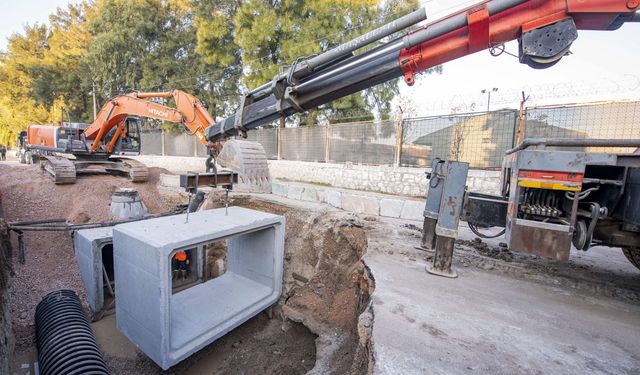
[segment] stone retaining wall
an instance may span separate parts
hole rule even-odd
[[[302,184],[276,181],[272,183],[272,194],[296,200],[325,203],[337,208],[350,212],[367,215],[388,217],[419,221],[423,221],[424,199],[405,198],[380,194],[330,188],[314,185]]]
[[[269,167],[272,178],[284,180],[326,185],[338,188],[376,192],[395,195],[415,197],[425,197],[427,189],[425,174],[430,169],[401,167],[323,163],[278,160],[280,161],[269,161]],[[489,194],[500,194],[500,171],[470,170],[467,183],[469,190]]]
[[[403,196],[422,198],[426,196],[427,184],[425,173],[430,169],[402,167],[357,165],[352,164],[320,163],[281,160],[269,160],[269,168],[272,179],[316,184],[338,188],[373,192]],[[150,167],[159,167],[164,168],[174,173],[181,173],[186,171],[205,172],[205,158],[185,157],[153,156],[145,155],[136,158]],[[467,185],[471,191],[497,195],[500,191],[500,171],[470,170]]]

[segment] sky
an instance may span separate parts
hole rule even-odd
[[[493,57],[485,51],[444,64],[442,75],[422,75],[412,88],[400,83],[401,95],[410,97],[418,109],[418,115],[430,115],[450,113],[452,107],[458,107],[463,111],[472,109],[475,102],[475,110],[486,110],[488,97],[480,91],[498,88],[498,92],[492,93],[491,109],[518,107],[523,89],[529,97],[528,105],[563,104],[592,101],[627,99],[640,99],[640,50],[637,46],[637,40],[640,33],[640,23],[630,23],[615,31],[579,31],[579,36],[571,49],[573,54],[565,57],[555,66],[542,70],[536,70],[518,62],[517,58],[504,54],[498,57]],[[471,5],[478,1],[448,0],[422,0],[422,5],[427,11],[428,22],[432,22],[457,9]],[[518,55],[518,42],[507,43],[506,51]]]
[[[517,107],[523,89],[529,97],[528,105],[559,104],[592,101],[626,99],[640,99],[640,50],[637,46],[637,40],[640,33],[640,23],[632,23],[623,26],[620,30],[595,32],[581,31],[572,48],[573,54],[564,58],[560,63],[550,69],[535,70],[518,62],[516,58],[506,54],[493,58],[486,50],[445,64],[441,75],[422,75],[413,87],[407,87],[404,83],[400,84],[402,96],[410,98],[415,104],[417,115],[427,115],[449,113],[454,107],[461,111],[486,109],[488,97],[480,92],[484,89],[499,89],[492,93],[490,109]],[[57,7],[65,7],[70,3],[77,3],[77,0],[0,0],[0,50],[6,49],[6,38],[16,32],[21,32],[25,24],[48,22],[48,15],[54,12]],[[477,2],[466,0],[421,0],[421,5],[426,8],[429,23],[453,11]],[[507,51],[517,54],[517,42],[507,43]]]
[[[66,0],[0,0],[0,50],[6,50],[7,42],[8,37],[17,32],[22,32],[26,24],[32,25],[36,23],[48,23],[48,16],[56,11],[59,6],[64,8],[70,3],[77,3],[80,1]]]

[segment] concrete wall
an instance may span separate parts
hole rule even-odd
[[[329,186],[345,189],[358,190],[413,197],[422,197],[426,196],[427,184],[425,173],[430,169],[422,168],[380,166],[328,163],[321,163],[279,160],[269,160],[269,168],[272,179],[302,182]],[[136,158],[150,167],[161,167],[175,173],[181,173],[186,171],[205,172],[205,158],[154,156],[147,155]],[[500,171],[470,170],[467,185],[471,191],[481,192],[488,194],[500,194]]]

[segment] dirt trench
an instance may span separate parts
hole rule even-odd
[[[10,295],[9,290],[11,286],[11,245],[8,234],[8,229],[4,217],[2,202],[2,195],[0,192],[0,374],[10,373],[10,364],[12,360],[13,341],[11,337]]]
[[[284,280],[282,296],[274,312],[285,326],[293,323],[300,323],[317,336],[315,364],[309,373],[316,374],[368,374],[371,361],[369,349],[369,333],[372,317],[367,310],[374,283],[361,259],[366,252],[367,242],[362,223],[354,216],[339,212],[312,211],[290,206],[286,206],[246,196],[231,198],[230,205],[249,208],[285,216],[286,220]],[[210,197],[204,208],[222,207],[224,204],[220,195]]]
[[[274,308],[272,317],[260,314],[176,366],[164,372],[148,358],[117,332],[114,323],[101,325],[109,344],[103,347],[109,369],[116,374],[187,373],[301,374],[306,373],[362,374],[370,371],[369,332],[372,316],[366,311],[374,285],[361,261],[367,246],[365,233],[357,219],[342,212],[320,212],[285,206],[247,196],[236,196],[229,204],[285,215],[287,220],[285,250],[284,284],[282,297]],[[186,203],[185,197],[157,190],[157,183],[162,170],[151,168],[149,182],[136,185],[122,178],[110,176],[81,177],[75,185],[55,186],[34,166],[0,167],[4,178],[0,182],[0,192],[5,194],[5,208],[8,220],[26,220],[47,217],[61,217],[75,223],[111,220],[108,204],[112,193],[119,187],[132,187],[138,190],[151,213],[171,211],[177,204]],[[12,260],[16,275],[11,293],[16,357],[35,356],[33,311],[44,294],[56,289],[70,288],[78,293],[91,319],[86,296],[74,258],[72,239],[67,233],[25,233],[27,263],[22,265]],[[213,197],[208,201],[209,208],[223,206],[221,199]]]

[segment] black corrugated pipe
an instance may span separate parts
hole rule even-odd
[[[188,206],[188,211],[189,213],[193,213],[197,211],[202,205],[204,201],[205,195],[204,191],[198,190],[197,189],[195,196],[190,202]]]
[[[36,333],[36,338],[40,371],[41,375],[58,374],[77,375],[89,373],[94,374],[108,374],[107,367],[84,312],[79,298],[73,290],[59,290],[47,294],[37,306],[35,315]]]

